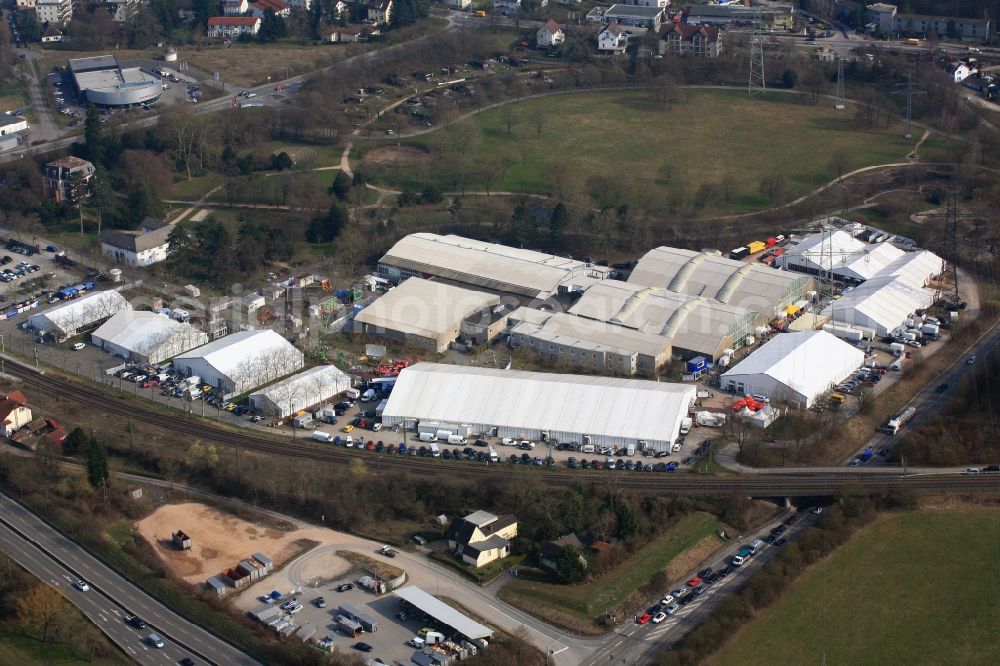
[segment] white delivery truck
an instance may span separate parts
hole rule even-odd
[[[680,426],[680,434],[683,436],[689,433],[693,423],[692,418],[686,417],[682,419]]]
[[[453,434],[449,434],[446,440],[448,443],[453,445],[465,443],[465,439],[461,435]]]
[[[489,445],[488,453],[490,462],[495,463],[499,462],[499,457],[494,447]]]
[[[375,389],[370,388],[365,390],[361,397],[361,402],[370,402],[374,400],[376,396]]]
[[[359,390],[354,388],[348,388],[342,393],[345,397],[352,400],[356,400],[360,398],[361,394]]]
[[[421,432],[418,436],[418,440],[424,442],[432,442],[436,440],[436,436],[435,433],[429,432]]]
[[[446,441],[453,435],[452,431],[440,429],[435,432],[435,438],[442,441]]]

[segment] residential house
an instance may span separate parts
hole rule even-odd
[[[659,7],[641,6],[615,4],[602,14],[601,21],[606,24],[615,24],[635,27],[658,31],[664,17],[663,9]]]
[[[19,10],[29,9],[34,10],[36,7],[36,0],[16,0],[16,8]]]
[[[142,5],[142,0],[104,0],[105,9],[111,14],[114,21],[120,23],[124,23],[133,17]]]
[[[169,237],[173,229],[172,224],[149,231],[137,231],[103,230],[101,236],[101,244],[102,254],[110,258],[117,263],[123,264],[131,267],[145,267],[166,260],[169,252]]]
[[[370,35],[377,35],[381,33],[377,27],[365,24],[357,24],[344,27],[336,27],[330,28],[327,37],[328,41],[332,43],[338,43],[361,42],[366,41]]]
[[[21,428],[25,426],[32,421],[32,414],[30,409],[26,405],[26,400],[23,395],[18,391],[13,391],[0,400],[0,426],[5,437],[10,437]]]
[[[246,14],[249,10],[249,5],[248,0],[223,0],[223,14],[226,16],[241,16]]]
[[[0,137],[19,133],[28,129],[29,125],[27,119],[22,117],[4,116],[0,121]],[[12,119],[9,121],[6,119]]]
[[[889,35],[924,37],[931,35],[941,38],[957,39],[965,41],[987,42],[989,37],[990,25],[989,19],[974,19],[946,16],[939,16],[899,13],[896,5],[884,3],[875,3],[864,7],[868,31]]]
[[[456,518],[449,527],[445,535],[450,550],[472,566],[480,567],[510,554],[510,543],[517,535],[517,518],[512,515],[500,517],[481,510],[462,518]]]
[[[87,195],[85,187],[95,173],[95,168],[93,164],[86,160],[71,156],[67,156],[46,164],[43,170],[43,184],[46,194],[52,197],[58,202],[75,202],[79,197]],[[84,187],[84,191],[77,191],[77,187]]]
[[[390,23],[393,9],[393,0],[370,0],[367,6],[368,14],[368,19],[375,25],[386,25]]]
[[[55,43],[63,41],[64,36],[61,30],[54,24],[50,23],[42,34],[41,39],[41,43]]]
[[[660,29],[660,54],[665,54],[709,58],[718,57],[722,50],[723,34],[722,30],[716,26],[694,25],[683,23],[667,23]]]
[[[444,4],[449,7],[453,9],[464,10],[470,8],[472,4],[472,0],[445,0]]]
[[[256,0],[251,6],[251,15],[262,18],[268,10],[272,11],[274,15],[282,18],[286,18],[290,16],[291,10],[290,5],[282,0]]]
[[[67,23],[71,20],[73,12],[73,4],[72,0],[37,0],[35,7],[35,11],[38,22],[42,24],[51,23],[62,25]]]
[[[580,555],[580,560],[586,568],[587,562],[586,558],[582,555],[584,547],[578,535],[571,533],[557,539],[548,541],[543,541],[539,547],[540,563],[542,567],[551,570],[556,570],[558,561],[563,551],[566,546],[573,546]]]
[[[561,45],[565,39],[565,33],[553,19],[549,19],[544,25],[539,28],[536,34],[536,43],[539,48],[547,48]]]
[[[617,55],[624,53],[628,45],[628,41],[631,33],[622,26],[617,24],[610,24],[603,29],[598,35],[598,51],[601,53]]]
[[[961,61],[955,61],[948,64],[945,68],[946,73],[953,78],[954,82],[959,83],[963,81],[971,75],[974,71],[965,63]]]
[[[222,38],[235,39],[245,34],[252,35],[256,35],[259,31],[262,21],[260,17],[226,16],[220,17],[212,17],[208,19],[208,36],[214,38]]]

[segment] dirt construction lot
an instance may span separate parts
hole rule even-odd
[[[334,533],[329,530],[314,528],[282,530],[256,525],[199,503],[186,503],[163,506],[137,524],[139,534],[148,541],[172,573],[192,584],[203,584],[207,578],[235,565],[238,561],[258,552],[270,557],[278,569],[289,559],[303,551],[303,540],[323,543],[330,540]],[[180,529],[192,539],[191,550],[179,551],[172,543],[171,534]]]

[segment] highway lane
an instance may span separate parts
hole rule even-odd
[[[124,608],[94,588],[86,592],[75,589],[72,584],[77,578],[73,573],[50,558],[35,546],[5,524],[0,521],[0,549],[20,565],[44,583],[56,588],[65,598],[80,609],[87,618],[130,657],[141,664],[161,665],[167,663],[175,663],[186,656],[198,663],[206,663],[173,642],[167,642],[163,649],[157,649],[148,644],[146,638],[153,629],[139,630],[126,623],[128,615]]]
[[[240,650],[196,624],[185,619],[146,593],[77,544],[54,529],[30,511],[5,494],[0,493],[0,516],[8,530],[14,530],[30,540],[36,549],[56,561],[63,569],[72,571],[59,572],[56,580],[66,581],[65,575],[70,575],[71,579],[81,578],[91,585],[95,600],[99,593],[114,601],[119,611],[109,610],[99,625],[103,630],[112,625],[111,615],[115,617],[115,622],[124,622],[124,614],[137,614],[154,627],[172,648],[155,654],[179,654],[180,648],[188,648],[181,656],[195,654],[212,664],[257,666],[258,662]],[[73,595],[74,602],[85,592]],[[137,647],[133,644],[137,656],[141,644]],[[51,575],[42,579],[51,581]],[[5,551],[7,541],[3,541]],[[43,560],[36,555],[35,560]],[[156,663],[166,663],[161,659]]]

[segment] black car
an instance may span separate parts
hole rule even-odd
[[[654,616],[662,610],[662,604],[656,604],[648,608],[646,612],[650,615]]]
[[[777,537],[772,534],[770,534],[763,538],[764,543],[773,544],[777,541]]]
[[[580,466],[577,460],[573,458],[572,458],[568,460],[567,464],[570,469],[576,469]]]
[[[707,586],[704,584],[698,585],[700,586],[695,587],[692,593],[695,597],[702,595],[707,590]]]
[[[522,454],[520,458],[520,462],[523,464],[529,465],[533,462],[532,458],[529,454],[525,453],[523,454]]]
[[[666,457],[670,455],[670,451],[660,451],[656,453],[656,458],[661,458]]]
[[[462,451],[465,456],[474,456],[476,453],[476,451],[470,447],[465,447]]]
[[[734,568],[728,564],[727,566],[720,570],[718,574],[720,578],[725,578],[733,572]]]
[[[706,567],[698,572],[698,577],[703,579],[711,575],[713,571],[713,567]]]
[[[509,463],[517,465],[520,461],[520,460],[516,454],[511,454],[509,457]]]
[[[452,458],[452,456],[451,451],[447,449],[443,449],[441,453],[442,458],[447,460]]]
[[[635,463],[633,460],[629,460],[625,462],[625,467],[626,471],[633,471],[635,468]]]
[[[784,525],[778,525],[770,530],[770,534],[777,536],[784,532],[786,528],[785,527]]]
[[[721,572],[715,572],[710,575],[707,579],[705,579],[708,584],[713,584],[719,581],[722,577]]]
[[[486,462],[488,459],[488,455],[484,452],[478,452],[476,455],[476,460],[479,462]]]
[[[936,388],[936,392],[938,393],[942,393],[946,391],[948,389],[949,385],[946,383],[942,383]]]
[[[617,470],[622,470],[626,469],[626,463],[623,459],[619,459],[616,463],[615,466]]]
[[[787,543],[787,539],[783,537],[778,539],[777,539],[774,544],[775,546],[779,546],[779,547],[784,545]]]
[[[681,606],[685,606],[692,602],[695,598],[695,596],[693,595],[685,595],[679,602]]]
[[[137,629],[142,629],[146,628],[147,624],[141,617],[137,616],[133,616],[128,619],[128,623],[133,627]]]
[[[488,446],[486,441],[481,439],[477,439],[474,443],[476,447],[484,447]]]
[[[340,592],[344,592],[349,591],[354,589],[354,583],[345,583],[338,586],[337,591]]]
[[[357,650],[367,653],[373,651],[374,648],[370,645],[366,643],[362,642],[356,642],[352,647]]]
[[[589,469],[590,467],[590,462],[586,459],[582,459],[580,462],[580,467],[585,470]]]
[[[189,657],[185,657],[177,663],[181,666],[195,666],[194,660]]]

